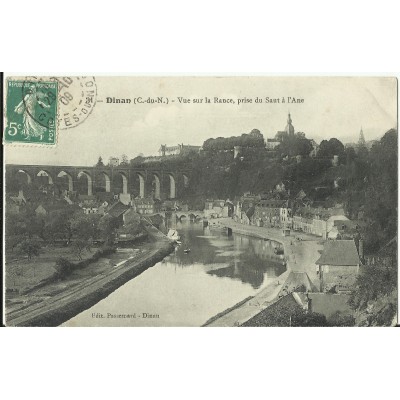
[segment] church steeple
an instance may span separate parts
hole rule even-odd
[[[361,126],[361,130],[360,131],[358,145],[361,146],[365,146],[366,143],[365,140],[362,127]]]
[[[291,117],[290,112],[288,114],[287,125],[285,129],[285,131],[288,135],[289,134],[293,135],[294,133],[294,126],[292,125],[292,121]]]

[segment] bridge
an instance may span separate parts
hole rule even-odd
[[[167,212],[163,211],[157,212],[157,214],[162,216],[165,220],[167,217],[181,221],[187,219],[191,221],[195,221],[204,218],[204,211],[200,211],[196,210],[198,211],[173,211]]]
[[[98,192],[111,192],[115,194],[129,194],[143,198],[152,194],[157,199],[175,199],[182,195],[189,186],[190,170],[186,169],[168,169],[161,167],[152,167],[140,168],[130,165],[108,166],[96,166],[92,167],[84,166],[26,165],[6,164],[6,182],[16,179],[21,184],[27,184],[36,183],[41,184],[46,183],[50,185],[57,184],[70,192],[76,191],[90,196]]]

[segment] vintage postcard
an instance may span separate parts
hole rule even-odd
[[[2,97],[4,158],[3,223],[4,322],[6,326],[35,326],[220,327],[397,326],[397,284],[398,160],[397,79],[392,77],[275,77],[245,76],[231,77],[52,76],[4,76]]]

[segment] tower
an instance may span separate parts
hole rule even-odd
[[[359,147],[365,147],[366,144],[363,132],[362,127],[361,128],[359,138],[359,139],[358,143]]]
[[[291,117],[290,112],[288,114],[287,125],[285,129],[285,132],[290,135],[294,135],[294,126],[292,125],[292,121]]]

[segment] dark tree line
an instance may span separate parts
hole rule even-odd
[[[209,151],[232,150],[235,146],[250,147],[258,147],[265,148],[265,142],[262,134],[257,129],[253,129],[249,135],[244,133],[240,136],[234,136],[227,138],[222,137],[214,138],[207,139],[203,144],[203,150]]]

